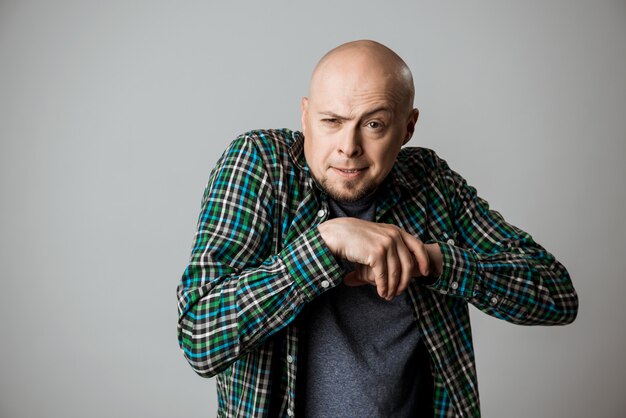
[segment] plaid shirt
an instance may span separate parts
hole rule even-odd
[[[217,376],[218,417],[244,417],[293,416],[299,394],[296,390],[299,346],[298,315],[307,303],[342,281],[342,269],[315,227],[329,217],[327,198],[314,184],[304,157],[302,133],[285,130],[251,131],[237,138],[222,155],[211,174],[204,194],[191,257],[177,290],[179,318],[178,327],[179,344],[192,368],[203,377]],[[578,299],[566,269],[526,233],[508,223],[476,194],[475,190],[430,149],[406,147],[400,151],[377,206],[376,221],[399,226],[425,242],[439,242],[443,257],[443,272],[433,284],[422,284],[416,278],[407,289],[415,312],[416,323],[430,355],[433,376],[435,417],[480,416],[478,388],[467,302],[486,313],[516,324],[566,324],[576,319]]]

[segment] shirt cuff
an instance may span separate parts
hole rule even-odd
[[[309,301],[329,289],[339,284],[343,277],[343,270],[321,236],[317,227],[313,227],[304,234],[282,249],[280,255],[289,273],[304,296]]]
[[[443,294],[468,298],[475,296],[475,289],[477,277],[478,265],[478,259],[475,253],[462,248],[445,243],[439,242],[440,249],[442,254],[442,271],[438,279],[433,283],[426,286]]]

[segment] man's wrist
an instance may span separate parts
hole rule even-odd
[[[336,245],[332,238],[333,234],[332,227],[328,223],[328,221],[325,221],[317,225],[317,229],[322,239],[325,243],[331,252],[337,257],[336,250]]]
[[[443,268],[443,257],[438,243],[430,243],[428,244],[424,244],[425,249],[428,254],[429,258],[429,277],[435,278],[439,278],[442,272]]]

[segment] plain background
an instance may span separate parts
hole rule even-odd
[[[619,417],[626,411],[625,305],[626,241],[626,5],[624,1],[414,1],[410,2],[334,1],[299,2],[286,0],[257,2],[85,1],[1,1],[0,6],[0,165],[1,173],[0,264],[0,417],[134,417],[215,416],[215,381],[198,378],[184,360],[176,342],[176,286],[188,259],[203,189],[211,169],[226,145],[240,133],[254,128],[299,127],[299,107],[312,67],[324,52],[345,41],[364,38],[377,39],[397,51],[413,69],[421,117],[410,145],[434,148],[512,223],[528,231],[568,267],[581,300],[579,319],[568,327],[519,327],[472,311],[483,414],[487,417]]]

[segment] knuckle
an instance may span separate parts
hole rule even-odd
[[[387,235],[386,235],[382,237],[381,242],[385,247],[389,247],[393,241],[393,239],[391,236]]]
[[[378,245],[380,246],[375,247],[373,253],[376,257],[381,257],[385,255],[386,253],[386,247],[382,245]]]

